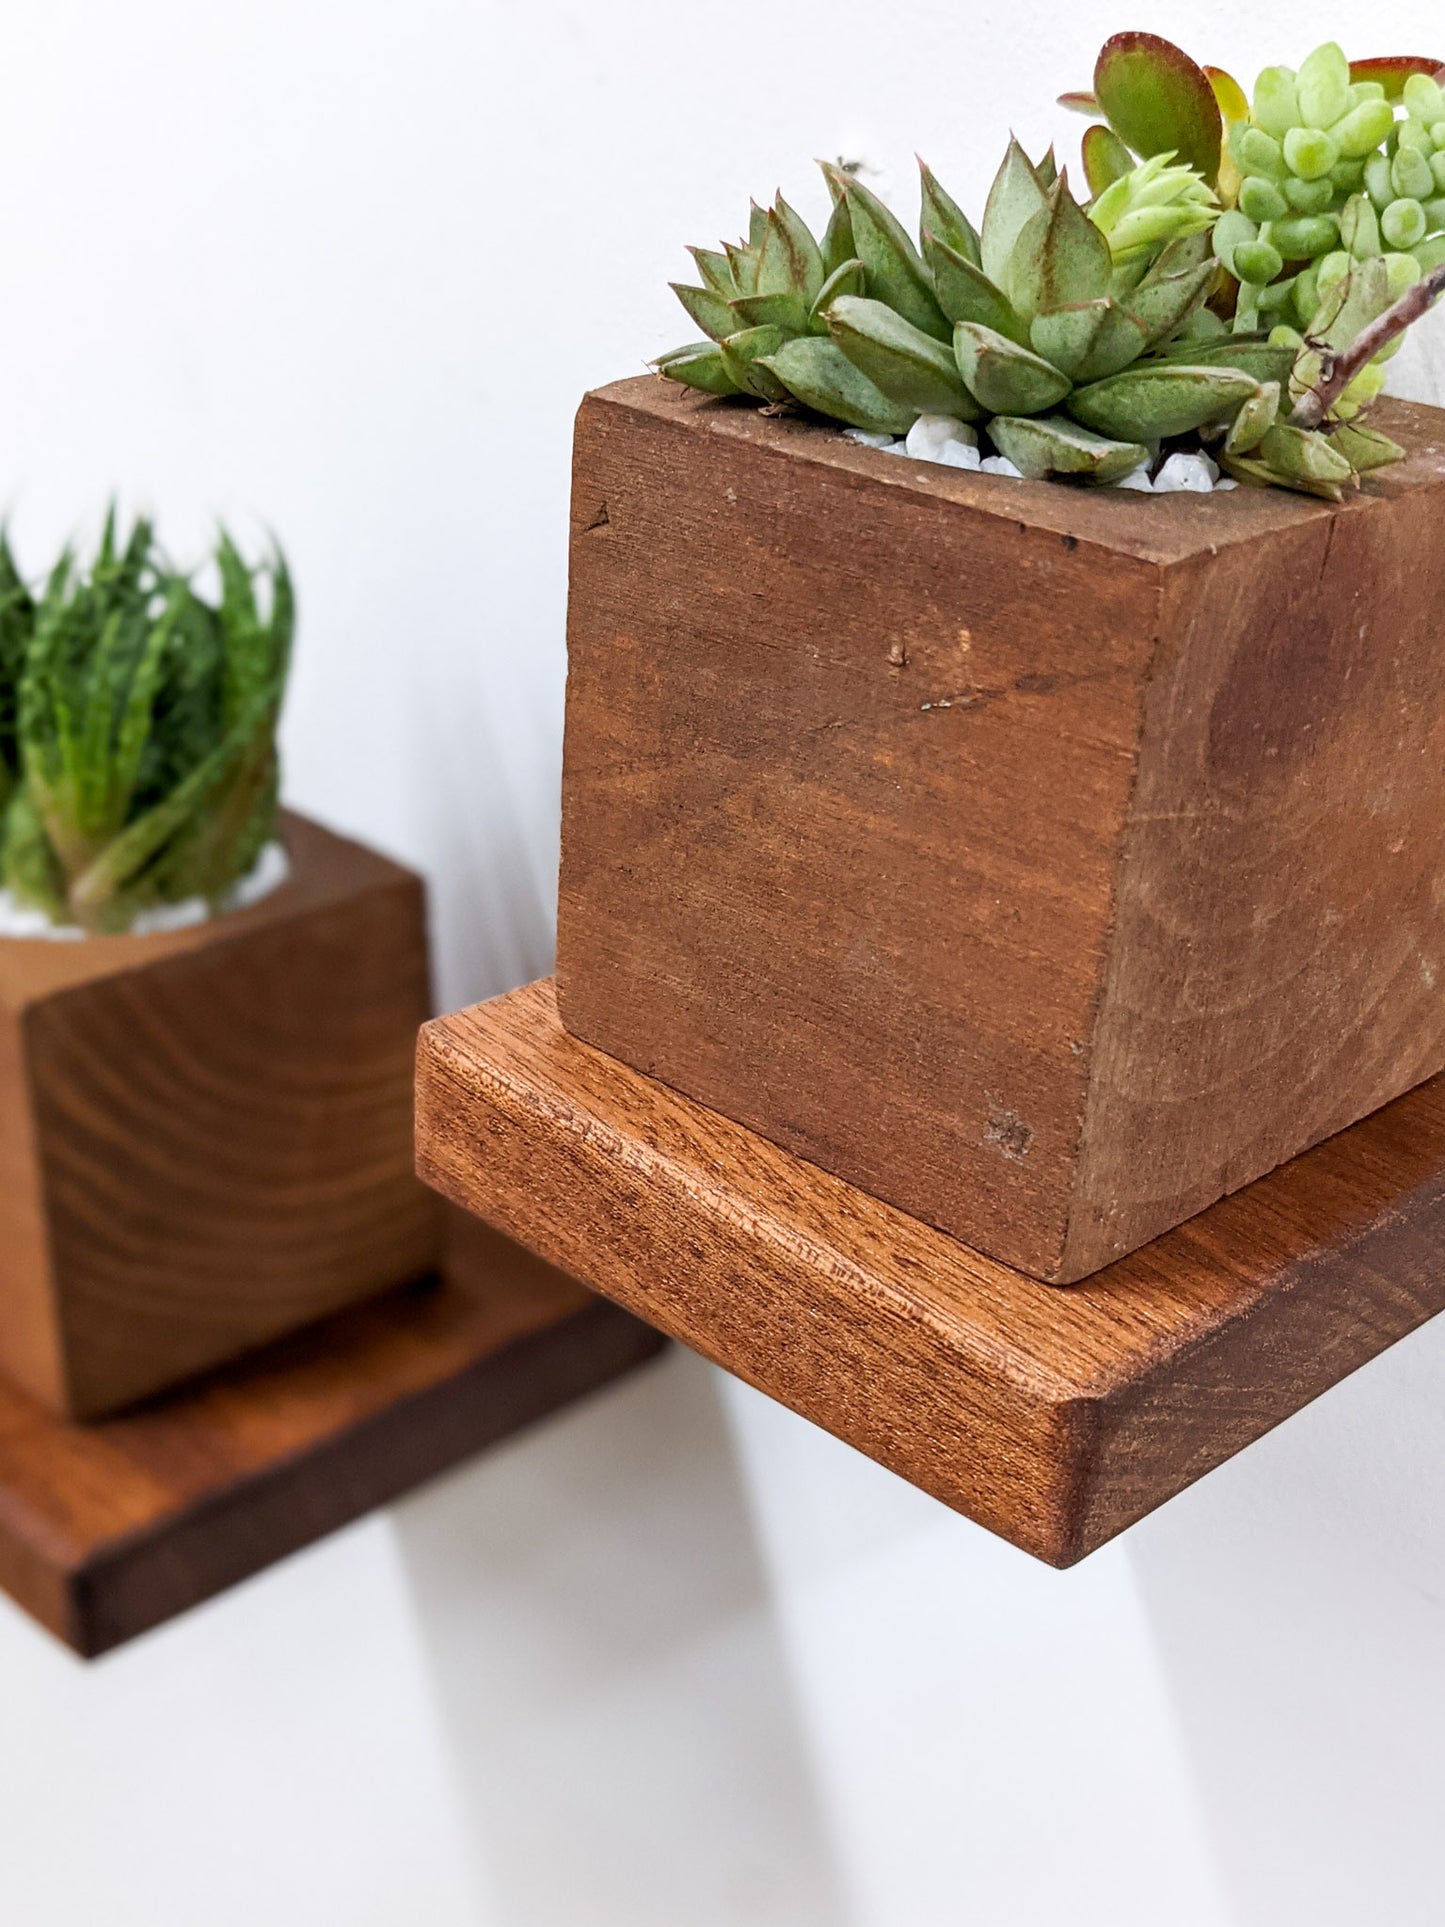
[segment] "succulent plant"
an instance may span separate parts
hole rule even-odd
[[[37,597],[25,588],[5,539],[0,545],[0,883],[56,921],[108,932],[128,929],[141,910],[198,896],[218,905],[252,867],[275,830],[278,782],[275,734],[288,668],[294,617],[290,580],[283,559],[252,571],[223,531],[217,546],[220,598],[214,603],[158,558],[151,526],[142,519],[120,544],[112,514],[88,572],[66,551]],[[257,604],[257,578],[269,576],[268,608]]]
[[[773,403],[791,400],[860,429],[903,433],[925,412],[985,423],[995,447],[1029,477],[1066,476],[1107,484],[1141,465],[1161,438],[1214,431],[1243,453],[1272,426],[1294,353],[1259,338],[1234,337],[1203,307],[1217,272],[1203,231],[1214,207],[1196,171],[1152,162],[1119,177],[1107,211],[1120,252],[1047,161],[1039,167],[1012,141],[976,230],[925,166],[919,246],[867,187],[828,168],[834,211],[823,244],[815,243],[785,203],[755,216],[748,243],[714,256],[695,250],[707,287],[679,289],[683,303],[714,339],[661,358],[660,372],[713,394],[748,393]],[[1150,211],[1167,216],[1149,235],[1123,223]]]

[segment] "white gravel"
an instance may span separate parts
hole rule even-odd
[[[53,941],[83,941],[90,934],[78,926],[55,926],[43,912],[19,902],[10,891],[0,890],[0,938]],[[288,881],[291,869],[289,856],[279,840],[267,845],[250,874],[234,887],[217,915],[253,906]],[[147,910],[138,916],[128,935],[144,936],[186,929],[210,921],[211,909],[204,899],[197,897]]]
[[[851,427],[841,432],[859,444],[890,454],[1022,480],[1021,472],[1009,459],[998,455],[982,457],[977,430],[955,418],[938,415],[921,415],[904,439]],[[1148,460],[1110,487],[1126,490],[1156,493],[1189,492],[1226,492],[1240,486],[1234,479],[1222,476],[1216,463],[1204,452],[1171,454],[1159,467],[1157,447]]]

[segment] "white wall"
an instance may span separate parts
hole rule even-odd
[[[7,1927],[400,1927],[1053,1927],[1434,1927],[1442,1915],[1433,1842],[1445,1783],[1444,1329],[1424,1331],[1078,1571],[1050,1574],[761,1399],[680,1356],[89,1670],[0,1602],[0,1921]],[[191,552],[217,513],[282,533],[302,585],[304,642],[286,733],[292,799],[424,866],[434,883],[443,995],[454,1004],[543,971],[552,939],[569,420],[578,395],[690,332],[662,285],[775,185],[816,211],[812,155],[866,155],[908,207],[913,148],[976,202],[1010,123],[1035,147],[1077,126],[1047,108],[1113,26],[1148,24],[1245,73],[1336,31],[1366,52],[1445,46],[1437,0],[1395,0],[1380,29],[1337,4],[1214,5],[1153,4],[1125,19],[1100,2],[717,5],[282,0],[10,0],[0,44],[0,492],[33,567],[117,485]],[[1401,367],[1413,393],[1445,401],[1441,320]]]

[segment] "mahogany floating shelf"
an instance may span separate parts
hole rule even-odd
[[[129,1413],[91,1424],[66,1423],[0,1384],[0,1587],[84,1657],[96,1656],[266,1567],[649,1358],[664,1343],[656,1333],[484,1226],[465,1225],[444,1276],[352,1310]]]
[[[432,1024],[423,1032],[419,1079],[419,1162],[423,1175],[446,1196],[1016,1545],[1059,1567],[1077,1561],[1297,1410],[1445,1306],[1445,1077],[1435,1079],[1078,1285],[1048,1286],[979,1254],[572,1038],[561,1029],[550,984],[538,984]]]

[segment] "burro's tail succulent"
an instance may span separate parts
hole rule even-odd
[[[715,395],[748,394],[775,405],[792,402],[861,429],[903,434],[922,413],[941,413],[984,426],[993,444],[1025,475],[1110,483],[1140,467],[1165,439],[1194,435],[1218,441],[1226,458],[1244,458],[1278,432],[1295,350],[1258,335],[1233,333],[1205,307],[1218,272],[1208,237],[1216,203],[1198,173],[1166,156],[1119,174],[1091,210],[1080,204],[1050,159],[1037,166],[1012,142],[976,230],[925,166],[919,245],[874,194],[839,170],[825,168],[835,206],[821,245],[785,203],[755,213],[748,243],[716,253],[694,251],[705,285],[677,292],[710,339],[661,358],[661,373]],[[1295,457],[1294,486],[1316,486],[1306,451]]]

